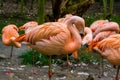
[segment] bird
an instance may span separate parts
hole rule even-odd
[[[58,19],[57,22],[65,23],[68,19],[71,19],[69,18],[75,15],[70,14],[66,14],[65,17],[61,18]],[[67,54],[67,59],[68,61],[68,56],[70,55],[74,55],[72,56],[76,59],[74,60],[78,60],[78,53],[79,52],[75,51],[74,52],[68,55]],[[70,67],[70,62],[67,62],[67,67]],[[83,36],[82,34],[81,36]]]
[[[50,56],[49,70],[48,75],[50,80],[52,76],[51,65],[51,56],[53,55],[57,55],[68,54],[73,52],[77,50],[81,47],[82,39],[80,35],[78,34],[84,34],[84,32],[85,22],[83,18],[78,16],[73,16],[71,17],[67,20],[66,19],[65,23],[57,22],[47,22],[40,25],[33,29],[28,33],[24,34],[17,38],[16,39],[15,41],[21,42],[24,41],[28,42],[32,48],[43,54]]]
[[[10,58],[12,58],[13,45],[14,46],[18,48],[22,47],[20,46],[22,45],[18,42],[14,41],[17,37],[19,37],[18,29],[16,25],[12,24],[10,24],[6,26],[2,29],[2,41],[4,45],[8,46],[12,46],[11,49]]]
[[[111,35],[108,37],[99,42],[96,43],[96,45],[94,45],[93,49],[97,51],[106,59],[107,59],[107,61],[113,65],[114,65],[118,66],[116,75],[115,80],[119,80],[118,76],[119,72],[120,64],[120,34],[115,34]]]
[[[99,25],[101,26],[97,28],[93,34],[93,37],[99,33],[99,32],[108,31],[116,31],[118,34],[119,30],[119,26],[118,23],[114,22],[109,22],[101,25]]]
[[[62,22],[63,23],[71,17],[74,15],[70,14],[66,14],[65,17],[61,18],[58,19],[57,22]]]
[[[27,33],[37,26],[38,26],[38,22],[34,21],[30,21],[24,24],[24,25],[19,27],[19,30],[24,30],[25,32],[26,33]]]
[[[92,30],[88,27],[85,27],[84,32],[85,34],[83,38],[82,39],[82,45],[85,45],[86,47],[92,42],[93,38],[93,34]]]
[[[106,38],[110,36],[110,35],[117,34],[119,31],[120,30],[119,27],[118,23],[112,21],[110,22],[107,21],[106,23],[102,23],[103,21],[103,19],[101,23],[103,24],[97,25],[96,26],[97,28],[96,29],[92,27],[94,27],[94,26],[90,26],[91,29],[95,30],[93,33],[93,39],[91,43],[90,44],[89,48],[88,49],[92,49],[93,46],[96,45],[97,42],[101,41]],[[101,67],[101,72],[100,77],[104,76],[103,69],[103,58],[101,55],[101,65],[102,69]],[[86,50],[88,51],[90,50]],[[98,19],[98,21],[99,21],[99,20]],[[101,21],[101,20],[100,19],[100,21]],[[94,50],[94,49],[93,48],[93,50]],[[98,53],[99,53],[99,52],[98,51]]]
[[[109,20],[105,20],[99,19],[101,20],[97,20],[93,22],[90,26],[90,29],[93,31],[91,32],[95,32],[97,28],[101,26],[101,25],[109,22]]]

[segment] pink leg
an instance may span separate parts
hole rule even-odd
[[[13,46],[11,46],[11,48],[10,59],[11,59],[13,55],[12,54],[13,50]]]
[[[49,80],[51,80],[53,72],[52,74],[52,68],[51,70],[52,67],[51,62],[52,56],[50,56],[49,65],[49,73],[48,71]]]
[[[117,73],[115,79],[115,80],[119,80],[119,77],[118,76],[120,67],[119,65],[117,69]]]
[[[70,63],[68,57],[68,53],[67,55],[67,64],[66,64],[68,68],[70,67]]]
[[[103,57],[101,55],[101,59],[100,70],[100,75],[98,77],[100,78],[105,77],[104,72],[104,66],[103,61]]]
[[[35,56],[34,53],[35,55],[33,48],[32,50],[32,57],[33,65],[34,65]],[[38,75],[38,72],[33,69],[33,74]]]

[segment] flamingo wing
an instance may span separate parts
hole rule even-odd
[[[118,34],[114,34],[116,35],[112,35],[107,38],[103,39],[102,41],[98,42],[97,46],[101,51],[105,51],[107,49],[115,48],[119,48],[120,46],[120,42],[119,44],[120,40],[120,35]]]
[[[64,37],[71,37],[69,36],[65,36],[64,33],[69,34],[70,36],[70,32],[65,28],[67,27],[64,27],[66,25],[63,26],[64,25],[56,22],[53,23],[46,23],[42,25],[38,26],[31,31],[27,34],[26,35],[26,40],[32,44],[34,44],[39,41],[49,40],[55,38],[53,39],[57,41],[60,40],[64,40]],[[61,27],[62,25],[63,27]]]

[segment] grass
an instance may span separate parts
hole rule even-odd
[[[21,64],[30,65],[42,65],[43,66],[44,65],[48,65],[49,63],[49,56],[42,54],[32,49],[27,51],[22,53],[23,54],[18,57],[22,59],[22,60]],[[56,64],[64,62],[63,60],[57,59],[52,59],[52,63]]]

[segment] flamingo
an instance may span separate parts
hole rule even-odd
[[[91,28],[92,32],[95,32],[97,28],[104,24],[110,22],[107,20],[98,20],[94,21],[90,26],[90,30]]]
[[[84,19],[78,16],[74,16],[70,17],[68,20],[67,19],[65,23],[55,22],[48,22],[38,26],[29,32],[23,35],[22,35],[15,40],[16,41],[20,41],[18,42],[24,41],[28,42],[33,49],[37,50],[37,51],[50,56],[49,71],[48,76],[49,74],[49,78],[50,80],[52,76],[51,65],[51,56],[53,55],[57,55],[68,54],[73,52],[77,50],[81,47],[81,44],[82,40],[80,35],[78,34],[84,34],[84,31],[85,23]]]
[[[119,80],[118,76],[119,72],[120,64],[120,34],[115,34],[111,35],[108,37],[99,42],[96,43],[96,45],[94,45],[93,49],[97,51],[104,57],[109,61],[107,62],[109,62],[114,65],[118,66],[116,75],[115,80]]]
[[[82,45],[86,45],[87,46],[92,42],[93,38],[93,34],[92,30],[88,27],[85,27],[84,31],[85,35],[82,40]]]
[[[62,22],[63,23],[71,17],[74,15],[70,14],[66,14],[64,18],[60,18],[56,21],[58,22]]]
[[[38,22],[34,21],[31,21],[26,23],[22,26],[18,28],[21,30],[22,30],[26,31],[24,32],[27,33],[33,29],[37,26],[38,26]]]
[[[56,21],[58,22],[65,23],[69,18],[70,20],[70,17],[74,16],[71,14],[66,14],[64,18],[60,18]],[[77,60],[78,60],[78,53],[79,52],[75,51],[73,53],[74,58]],[[68,68],[70,65],[70,63],[68,61],[67,64]],[[68,59],[68,54],[67,56],[67,61]],[[81,36],[83,36],[82,34]]]
[[[19,37],[18,31],[18,27],[17,29],[16,25],[12,24],[10,24],[6,26],[2,29],[2,41],[4,45],[8,46],[12,46],[11,49],[10,58],[12,58],[13,45],[14,46],[18,48],[22,47],[20,46],[22,45],[18,42],[13,41],[18,37]]]
[[[99,25],[101,26],[97,28],[93,34],[93,37],[99,33],[99,32],[108,31],[116,31],[118,34],[119,30],[119,26],[118,23],[114,22],[109,22],[107,23],[106,23],[102,25]]]
[[[95,44],[96,46],[96,43],[101,41],[106,38],[110,36],[110,35],[117,34],[119,31],[120,30],[119,27],[118,23],[114,22],[108,22],[103,24],[102,24],[99,26],[98,27],[96,30],[96,31],[93,32],[93,37],[94,37],[92,41],[90,47],[89,45],[89,49],[93,47]],[[103,71],[103,58],[102,56],[102,60],[101,63],[102,61],[101,65],[102,63],[101,67],[102,66],[101,70],[102,72],[101,76],[104,76]],[[94,49],[93,48],[93,50],[94,50]]]

